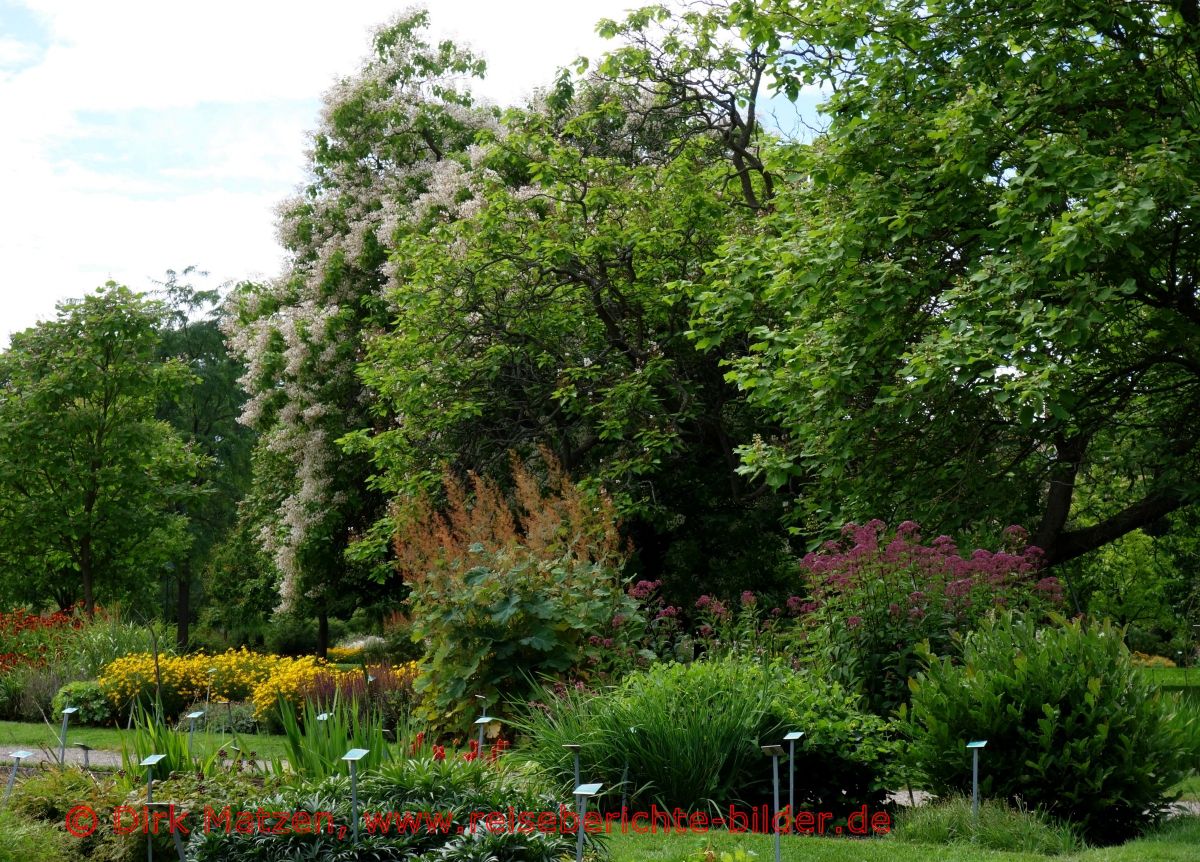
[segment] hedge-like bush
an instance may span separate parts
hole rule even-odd
[[[262,833],[193,832],[188,845],[189,857],[196,862],[287,862],[298,859],[405,859],[417,862],[483,862],[487,860],[521,860],[525,862],[557,862],[570,854],[576,838],[573,834],[508,831],[492,833],[481,822],[473,835],[469,830],[471,812],[509,811],[556,812],[564,800],[570,809],[573,803],[550,794],[534,774],[502,759],[496,764],[485,760],[466,761],[457,758],[438,761],[423,758],[396,761],[359,779],[360,812],[426,812],[451,815],[453,824],[445,834],[435,829],[403,829],[392,825],[384,835],[378,818],[360,822],[360,841],[352,849],[348,834],[328,833],[275,835]],[[343,775],[286,789],[267,799],[246,803],[246,807],[291,812],[331,812],[336,823],[347,827],[351,820],[349,780]]]
[[[685,664],[661,664],[632,674],[614,689],[594,692],[569,688],[547,691],[515,722],[525,734],[525,749],[567,787],[573,776],[572,756],[561,746],[580,743],[583,771],[588,780],[603,781],[616,798],[628,766],[627,790],[633,802],[686,809],[711,803],[723,806],[736,802],[754,804],[767,800],[770,774],[759,745],[778,742],[789,729],[806,732],[797,749],[797,807],[843,812],[850,806],[881,804],[890,777],[886,771],[893,749],[886,721],[861,710],[856,696],[810,672],[729,657]]]
[[[928,656],[928,668],[914,680],[909,728],[913,736],[912,755],[936,792],[970,793],[971,759],[964,746],[971,739],[989,740],[981,758],[980,781],[982,795],[1020,802],[1077,824],[1088,841],[1123,841],[1163,816],[1172,800],[1171,788],[1186,775],[1195,758],[1193,721],[1175,712],[1175,702],[1152,687],[1133,667],[1120,630],[1107,623],[1056,620],[1056,626],[1038,629],[1032,622],[1006,614],[987,622],[965,641],[962,664]]]

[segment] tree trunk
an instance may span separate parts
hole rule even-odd
[[[178,652],[182,653],[187,650],[190,638],[189,624],[190,610],[190,594],[191,578],[190,563],[186,562],[182,566],[178,577],[176,617],[176,640]]]
[[[95,610],[94,577],[90,535],[85,537],[81,540],[79,565],[82,582],[84,609],[89,618],[93,618]]]
[[[317,653],[320,658],[324,659],[327,657],[329,634],[329,624],[327,611],[323,609],[318,612],[318,624]]]

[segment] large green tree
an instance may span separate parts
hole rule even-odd
[[[448,172],[436,198],[395,237],[394,270],[388,296],[395,310],[390,330],[373,338],[363,376],[379,396],[379,410],[404,421],[385,423],[370,441],[381,487],[403,496],[440,477],[442,466],[501,475],[511,449],[533,458],[544,445],[581,481],[602,484],[617,502],[645,572],[672,574],[680,590],[767,579],[787,552],[776,526],[779,511],[736,471],[735,444],[748,441],[756,423],[722,373],[719,350],[698,351],[689,339],[689,295],[672,286],[699,276],[727,232],[753,217],[715,136],[690,135],[691,114],[653,105],[639,89],[594,79],[560,87],[525,110],[509,112],[497,133]]]
[[[993,0],[779,0],[730,4],[730,23],[762,39],[772,81],[787,91],[818,82],[827,85],[826,131],[809,145],[789,145],[772,156],[791,177],[761,230],[727,245],[697,306],[701,347],[748,333],[752,346],[730,365],[729,376],[785,430],[741,449],[745,469],[797,489],[804,527],[815,532],[853,517],[913,517],[945,530],[1014,521],[1027,523],[1052,563],[1073,559],[1196,500],[1200,430],[1200,16],[1196,3],[1054,0],[1033,5]]]
[[[41,606],[50,598],[64,608],[80,600],[89,614],[99,600],[138,600],[167,564],[185,552],[189,536],[178,504],[193,495],[190,481],[203,460],[156,412],[165,399],[176,397],[192,380],[183,363],[162,360],[158,351],[164,308],[155,302],[111,282],[91,295],[59,304],[57,318],[14,335],[8,350],[0,356],[0,591],[5,598]]]
[[[237,421],[246,396],[237,381],[244,368],[228,351],[219,323],[220,292],[196,287],[192,282],[208,276],[189,266],[180,272],[169,271],[158,290],[168,310],[161,330],[159,352],[164,359],[181,361],[192,373],[195,381],[182,392],[163,398],[158,411],[194,449],[208,460],[205,469],[196,476],[192,497],[180,503],[180,512],[188,517],[189,549],[170,569],[168,588],[174,595],[177,647],[185,650],[189,640],[189,627],[193,613],[193,588],[211,560],[216,546],[223,541],[235,523],[238,503],[249,487],[251,472],[250,455],[254,439],[253,430]],[[218,596],[219,601],[228,601],[228,596]]]

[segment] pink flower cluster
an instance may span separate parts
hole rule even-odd
[[[1003,532],[1005,547],[999,551],[976,549],[964,557],[951,537],[940,535],[927,545],[922,543],[918,523],[904,520],[889,537],[884,522],[874,520],[862,525],[848,523],[842,530],[842,540],[825,542],[821,550],[804,556],[801,566],[808,573],[814,600],[806,602],[793,595],[787,603],[791,613],[810,614],[835,597],[847,595],[878,585],[884,576],[904,593],[888,598],[887,617],[920,621],[935,607],[959,614],[981,600],[995,606],[1007,606],[1011,590],[1020,589],[1040,600],[1060,604],[1063,598],[1062,585],[1056,577],[1047,576],[1035,581],[1043,563],[1043,550],[1027,543],[1028,533],[1015,524]],[[855,628],[863,622],[856,614],[845,619],[847,627]]]

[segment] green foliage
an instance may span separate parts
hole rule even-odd
[[[188,481],[204,463],[155,412],[160,402],[176,394],[191,381],[190,372],[177,362],[161,362],[157,354],[161,306],[112,283],[80,300],[60,303],[56,319],[14,335],[9,349],[0,355],[0,591],[41,605],[49,594],[64,608],[81,599],[90,614],[97,599],[143,598],[149,577],[187,546],[186,521],[176,508],[193,493]]]
[[[61,687],[52,702],[52,718],[61,719],[61,712],[63,708],[74,705],[79,711],[72,716],[72,722],[87,726],[107,726],[113,721],[114,716],[110,702],[97,682],[88,680],[69,683]]]
[[[402,830],[393,825],[387,835],[360,822],[360,838],[353,859],[410,859],[416,862],[486,862],[490,860],[526,860],[530,862],[559,862],[574,846],[574,835],[558,834],[491,832],[479,824],[472,835],[468,828],[471,812],[506,811],[510,805],[517,811],[557,811],[560,800],[547,792],[535,774],[483,761],[411,759],[390,763],[360,779],[359,792],[362,812],[427,812],[452,816],[453,824],[444,832],[422,829]],[[344,834],[282,835],[241,834],[218,831],[193,834],[188,849],[195,862],[287,862],[299,858],[321,859],[336,858],[345,851],[349,837],[350,789],[347,777],[343,774],[288,789],[255,802],[272,811],[333,812],[335,822],[347,828]]]
[[[1197,757],[1195,719],[1177,716],[1175,702],[1154,690],[1132,666],[1119,629],[1109,624],[1078,620],[1039,630],[1033,622],[1006,615],[989,621],[967,638],[960,664],[930,656],[927,670],[914,680],[909,729],[913,736],[912,756],[936,792],[970,792],[971,758],[964,746],[969,739],[989,740],[981,756],[980,783],[982,795],[1024,803],[1076,824],[1088,841],[1124,840],[1162,817],[1171,801],[1171,788],[1187,773]]]
[[[5,835],[5,842],[0,847],[0,862],[56,862],[69,857],[70,847],[74,842],[61,830],[50,824],[39,822],[22,822],[13,813],[0,810],[0,834]]]
[[[658,664],[630,675],[617,688],[600,691],[568,688],[544,691],[540,701],[531,702],[515,723],[524,732],[528,753],[567,788],[572,778],[572,755],[561,746],[579,743],[584,774],[604,782],[608,793],[619,797],[624,779],[629,797],[637,803],[689,809],[711,803],[723,806],[735,801],[757,804],[767,799],[770,789],[759,745],[776,742],[789,730],[805,730],[805,737],[797,746],[797,807],[843,812],[848,804],[881,803],[888,783],[887,764],[894,752],[887,722],[861,711],[855,696],[811,673],[740,659],[720,659],[688,664]]]
[[[761,229],[732,237],[694,290],[697,344],[732,348],[729,377],[782,431],[739,447],[743,469],[780,487],[802,488],[795,523],[804,532],[825,532],[843,522],[899,511],[948,533],[982,522],[1038,524],[1034,540],[1053,562],[1074,558],[1196,499],[1199,317],[1196,313],[1198,184],[1196,26],[1172,4],[1080,4],[1061,0],[1024,7],[1006,0],[918,3],[903,0],[728,3],[738,28],[763,42],[769,78],[792,94],[805,84],[827,84],[823,131],[808,143],[783,146],[768,157],[787,176]]]
[[[59,826],[51,823],[29,820],[10,810],[0,809],[0,834],[5,838],[0,844],[0,862],[58,862],[69,857],[70,849],[73,842]]]
[[[57,662],[70,673],[82,679],[97,679],[107,664],[120,657],[131,654],[152,652],[156,644],[169,643],[167,626],[157,620],[139,624],[123,617],[118,610],[106,609],[104,613],[98,614],[61,641]]]
[[[336,695],[330,704],[319,704],[307,699],[300,713],[291,704],[281,700],[279,714],[288,745],[288,760],[291,770],[309,780],[323,779],[340,771],[343,767],[342,756],[351,748],[367,749],[369,753],[358,764],[359,772],[375,770],[389,755],[388,745],[383,733],[383,722],[376,713],[359,711],[354,705],[339,704]],[[325,720],[318,720],[317,715],[325,715]]]
[[[1005,528],[1002,546],[995,551],[979,548],[965,555],[947,535],[924,544],[917,523],[905,520],[892,532],[876,519],[864,525],[846,524],[841,542],[826,542],[820,551],[805,556],[801,566],[812,601],[800,608],[811,611],[805,619],[805,646],[817,652],[833,677],[862,693],[869,709],[886,716],[908,701],[908,679],[920,668],[919,650],[927,650],[938,656],[957,657],[963,636],[996,610],[1011,609],[1039,620],[1062,605],[1062,584],[1041,571],[1042,551],[1027,544],[1027,533],[1017,526]]]
[[[176,397],[161,400],[157,415],[175,428],[184,440],[208,460],[208,467],[196,479],[194,497],[186,504],[189,538],[188,552],[174,561],[167,574],[168,587],[175,598],[176,640],[179,649],[187,649],[194,601],[193,586],[206,587],[206,581],[197,577],[212,563],[214,552],[234,524],[238,502],[250,485],[250,453],[254,435],[251,429],[237,421],[245,395],[237,381],[243,369],[230,354],[219,324],[219,291],[195,288],[189,279],[208,276],[189,266],[181,272],[168,271],[159,291],[169,310],[161,330],[160,355],[165,361],[176,361],[188,367],[194,382]],[[219,594],[214,598],[223,602],[226,597]]]
[[[74,681],[75,676],[53,664],[38,664],[18,667],[0,676],[0,718],[32,722],[43,722],[52,712],[52,701],[63,685]]]
[[[267,651],[273,654],[294,657],[317,654],[318,634],[316,619],[295,613],[280,613],[274,615],[267,624],[264,633],[264,645]],[[331,639],[338,639],[344,631],[344,626],[335,620],[330,620]]]
[[[145,776],[147,768],[138,765],[152,753],[166,756],[152,768],[156,779],[163,779],[174,773],[198,773],[208,776],[226,769],[223,759],[231,753],[221,749],[214,750],[210,736],[198,733],[193,740],[195,753],[189,752],[188,734],[162,722],[151,712],[139,706],[133,713],[131,736],[122,738],[122,760],[125,773],[131,776]],[[201,754],[202,749],[212,751],[207,757]]]
[[[587,673],[598,669],[604,656],[630,648],[623,639],[642,628],[637,602],[626,593],[619,571],[624,557],[612,503],[604,495],[581,492],[546,454],[546,488],[528,466],[513,458],[514,501],[510,503],[496,484],[476,476],[470,500],[465,486],[448,476],[446,513],[437,513],[428,499],[417,501],[399,523],[396,538],[397,556],[410,588],[411,637],[425,642],[427,651],[415,690],[423,696],[421,712],[433,726],[466,729],[474,718],[471,694],[484,694],[488,706],[528,688],[527,680],[534,674]]]
[[[0,818],[11,811],[19,823],[27,825],[38,824],[50,826],[58,837],[64,835],[63,825],[70,809],[78,805],[87,805],[94,809],[101,824],[112,824],[113,809],[124,802],[128,786],[113,776],[102,773],[91,774],[79,768],[70,767],[63,769],[47,767],[39,770],[18,782],[14,789],[8,808],[0,809]],[[97,852],[109,830],[100,827],[93,835],[66,844],[75,853],[65,852],[53,859],[74,858],[88,859],[103,858]],[[7,842],[10,832],[2,831],[5,841],[0,843],[0,853]],[[54,840],[46,846],[58,847],[58,841]]]
[[[972,803],[969,797],[953,797],[929,804],[903,810],[897,818],[893,833],[896,840],[926,845],[969,844],[989,850],[1054,855],[1071,853],[1081,849],[1081,843],[1070,826],[1057,823],[1042,813],[996,800],[982,800],[977,817],[972,813]]]

